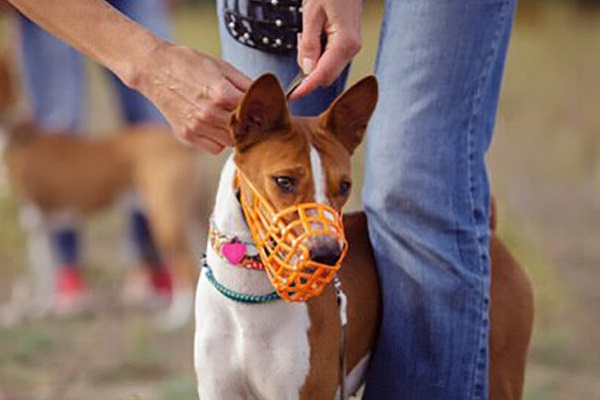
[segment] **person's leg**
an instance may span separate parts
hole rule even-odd
[[[145,267],[150,269],[150,280],[156,292],[162,297],[169,297],[171,290],[171,278],[160,255],[151,232],[150,223],[142,205],[143,201],[134,194],[130,194],[125,202],[125,210],[128,228],[127,243],[134,259]],[[111,4],[132,19],[149,29],[162,38],[168,39],[171,35],[171,28],[165,0],[108,0]],[[117,96],[124,123],[129,124],[151,123],[164,124],[164,119],[154,105],[138,92],[127,88],[114,74],[109,73]],[[144,302],[145,295],[139,295],[139,299],[129,301],[133,303]]]
[[[490,143],[495,119],[499,89],[515,5],[514,0],[387,0],[376,70],[380,83],[380,99],[367,136],[366,178],[363,196],[380,276],[383,299],[383,316],[380,334],[368,375],[365,399],[426,399],[463,400],[487,398],[489,286],[490,280],[488,245],[489,189],[483,157]]]
[[[20,48],[20,61],[22,68],[22,82],[33,118],[42,132],[57,132],[63,134],[78,134],[82,129],[84,118],[84,93],[82,61],[76,51],[40,28],[24,17],[20,16],[17,24]],[[56,285],[58,303],[65,303],[60,299],[67,298],[69,302],[75,301],[83,291],[83,285],[80,274],[79,241],[75,218],[61,218],[46,221],[47,234],[53,260],[58,266]],[[32,259],[33,263],[39,262]]]
[[[164,39],[169,39],[171,35],[170,17],[166,5],[166,0],[109,0],[110,3],[130,18],[139,23]],[[146,123],[164,123],[164,119],[160,113],[151,102],[139,93],[125,86],[114,74],[110,74],[114,86],[120,102],[120,110],[122,111],[124,122],[129,124]]]
[[[18,16],[17,33],[19,37],[19,49],[22,83],[30,110],[35,121],[42,129],[66,132],[80,132],[83,126],[85,103],[84,99],[83,70],[80,56],[75,50],[42,29],[25,17]]]
[[[276,74],[285,90],[299,71],[295,51],[287,55],[277,55],[264,52],[243,45],[236,41],[227,31],[224,25],[223,6],[223,0],[217,0],[217,9],[219,21],[222,52],[223,59],[253,79],[265,73],[270,72]],[[317,115],[326,109],[341,92],[345,85],[348,73],[347,69],[330,87],[318,89],[305,98],[297,100],[291,104],[291,111],[296,115],[304,116]]]

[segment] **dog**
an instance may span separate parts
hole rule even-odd
[[[197,286],[194,361],[200,399],[332,399],[356,391],[362,383],[370,355],[376,340],[381,313],[381,304],[377,273],[363,212],[343,216],[347,252],[338,274],[339,281],[325,286],[320,294],[304,302],[272,301],[274,273],[261,271],[251,260],[258,251],[260,261],[278,251],[276,247],[261,254],[261,248],[271,246],[268,240],[258,243],[249,204],[265,207],[256,197],[263,197],[276,213],[283,212],[288,227],[308,224],[299,220],[301,211],[285,212],[301,204],[329,202],[328,207],[339,211],[348,199],[350,183],[350,157],[362,140],[369,120],[377,101],[377,82],[374,76],[365,78],[340,95],[323,115],[312,118],[290,116],[284,91],[273,74],[266,74],[257,79],[246,93],[231,119],[230,130],[235,145],[233,155],[224,166],[213,213],[210,243],[207,247],[206,266]],[[497,236],[492,232],[490,250],[492,259],[490,359],[490,399],[521,399],[527,351],[531,334],[533,315],[532,289],[526,274]],[[333,265],[342,253],[338,238],[320,237],[305,243],[311,260],[322,266]],[[282,228],[283,237],[297,228]],[[348,371],[340,360],[340,352],[344,355]]]
[[[51,303],[53,268],[47,242],[47,227],[50,220],[59,218],[66,213],[83,218],[102,210],[133,191],[140,196],[146,208],[153,236],[160,252],[173,273],[173,292],[169,308],[159,318],[159,325],[168,328],[176,328],[186,323],[193,313],[193,294],[197,268],[196,258],[190,242],[190,233],[196,235],[195,242],[202,241],[203,230],[198,223],[202,220],[203,203],[200,197],[203,186],[199,155],[194,149],[177,141],[166,127],[155,125],[141,125],[129,127],[99,139],[89,139],[67,134],[41,133],[37,127],[27,122],[9,122],[9,118],[4,118],[0,140],[4,142],[3,158],[8,182],[13,191],[27,206],[23,221],[28,233],[28,246],[35,283],[35,303],[42,307]],[[5,59],[0,58],[0,86],[4,89],[0,96],[0,110],[6,116],[14,99],[9,67]]]

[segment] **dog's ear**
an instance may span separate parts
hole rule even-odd
[[[378,97],[378,85],[376,77],[373,74],[362,79],[338,97],[326,111],[320,117],[325,125],[326,130],[332,133],[348,150],[352,154],[356,148],[363,140],[367,125],[376,106]]]
[[[264,138],[270,133],[282,130],[290,124],[290,116],[286,99],[282,88],[278,80],[275,75],[268,73],[259,77],[250,87],[244,96],[231,118],[230,127],[231,134],[237,150],[241,151]]]

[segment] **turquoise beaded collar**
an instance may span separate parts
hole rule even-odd
[[[205,275],[209,282],[214,286],[217,291],[230,300],[245,304],[263,304],[273,302],[281,299],[281,298],[276,291],[265,295],[257,295],[240,293],[227,288],[216,279],[211,268],[210,268],[205,260],[203,260],[203,266],[206,270]]]

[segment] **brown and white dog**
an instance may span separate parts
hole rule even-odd
[[[347,202],[351,155],[362,140],[369,119],[377,101],[377,84],[374,77],[365,78],[340,96],[326,112],[314,119],[290,116],[284,92],[274,75],[264,75],[254,82],[232,117],[231,130],[235,145],[234,153],[223,168],[213,218],[221,233],[251,243],[252,238],[238,198],[252,199],[253,194],[247,185],[234,186],[238,168],[277,211],[299,203],[324,202],[338,210]],[[204,400],[221,399],[333,399],[339,391],[341,325],[335,289],[330,284],[321,295],[303,303],[272,302],[258,305],[236,303],[224,296],[204,277],[199,281],[196,296],[195,367],[197,375],[199,396]],[[527,352],[532,327],[533,307],[531,286],[525,273],[493,232],[491,238],[492,276],[490,399],[516,399],[521,398]],[[344,226],[349,249],[338,274],[348,299],[347,350],[348,390],[351,394],[360,386],[377,335],[381,309],[377,273],[369,240],[364,212],[344,216]],[[250,294],[269,294],[273,289],[265,272],[236,267],[228,263],[209,244],[207,252],[207,263],[215,280],[230,290]],[[282,187],[278,176],[293,181],[293,191]]]
[[[51,304],[53,270],[49,256],[39,256],[45,252],[46,229],[48,221],[67,213],[83,219],[115,202],[132,191],[140,196],[147,212],[153,236],[166,263],[172,268],[174,289],[170,308],[159,319],[165,327],[177,327],[188,321],[193,309],[193,288],[196,276],[196,258],[189,242],[191,230],[198,229],[203,203],[200,198],[202,179],[198,153],[191,148],[178,142],[166,128],[158,125],[142,125],[126,128],[100,139],[88,139],[66,134],[40,133],[36,127],[27,123],[10,123],[4,122],[0,142],[4,141],[3,159],[10,185],[17,196],[26,204],[32,205],[25,225],[28,230],[30,261],[35,282],[34,289],[39,304]],[[0,58],[0,111],[7,111],[13,99],[10,71],[5,58]],[[196,238],[201,241],[201,232]]]

